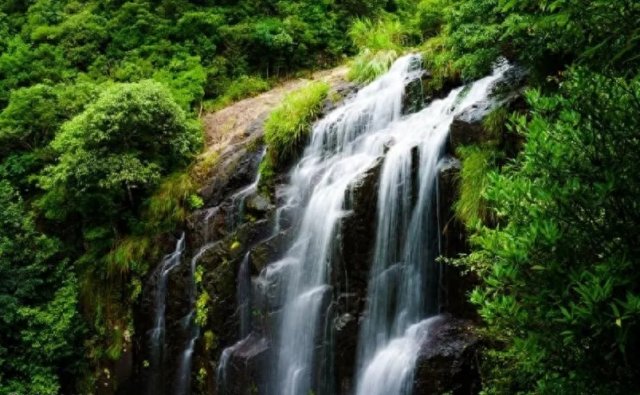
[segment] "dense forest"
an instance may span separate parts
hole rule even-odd
[[[482,391],[487,394],[640,394],[640,235],[640,179],[638,169],[640,139],[640,2],[633,0],[287,0],[273,1],[251,0],[3,0],[0,9],[0,231],[0,394],[95,394],[97,378],[120,354],[135,332],[132,307],[140,297],[146,277],[166,252],[156,240],[180,227],[189,214],[205,204],[198,191],[216,155],[201,155],[205,146],[201,116],[275,87],[285,80],[347,63],[351,82],[362,86],[384,73],[403,53],[419,53],[430,76],[424,92],[429,98],[489,74],[496,60],[503,58],[527,70],[527,87],[521,107],[495,109],[484,121],[486,129],[497,137],[477,145],[461,147],[460,195],[454,210],[469,236],[470,252],[442,263],[455,266],[478,279],[469,297],[482,322],[482,335],[487,341],[481,364]],[[288,96],[291,106],[272,113],[265,126],[265,141],[270,151],[260,168],[265,178],[283,170],[295,145],[300,145],[329,88],[313,84],[303,97]],[[519,143],[505,144],[505,134]]]

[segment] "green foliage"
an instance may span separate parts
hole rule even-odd
[[[0,114],[0,175],[11,182],[25,196],[32,196],[34,192],[34,183],[30,176],[38,172],[47,164],[51,162],[54,156],[48,146],[61,124],[82,110],[86,104],[94,99],[97,95],[97,88],[94,84],[80,83],[72,86],[62,85],[53,86],[40,84],[13,91],[8,105]]]
[[[486,205],[484,196],[486,187],[489,182],[489,175],[495,164],[497,153],[496,149],[486,146],[481,147],[475,146],[460,147],[457,153],[461,159],[462,165],[462,169],[460,175],[460,195],[454,206],[456,215],[468,228],[472,229],[489,219],[490,214]]]
[[[110,275],[124,275],[132,271],[140,273],[144,273],[147,266],[145,261],[151,254],[149,253],[152,247],[152,242],[148,236],[130,236],[119,242],[112,252],[110,252],[106,259],[109,266],[108,268]]]
[[[421,0],[417,5],[413,23],[424,39],[425,38],[435,36],[440,33],[440,29],[444,23],[444,9],[446,8],[447,2],[443,0]]]
[[[168,87],[172,93],[174,99],[183,109],[188,110],[197,103],[202,101],[205,93],[204,86],[206,79],[206,73],[200,62],[200,58],[191,56],[181,56],[173,58],[170,63],[162,69],[154,73],[153,79],[162,83]]]
[[[274,168],[280,168],[293,158],[308,136],[312,122],[320,112],[322,104],[329,91],[329,85],[324,82],[313,82],[287,95],[283,101],[269,116],[265,124],[265,141],[267,145],[269,157]]]
[[[75,358],[78,336],[83,330],[77,311],[77,284],[67,262],[59,260],[60,243],[36,231],[33,219],[25,210],[22,200],[6,181],[0,181],[0,203],[3,208],[0,213],[0,302],[3,306],[0,321],[0,393],[29,393],[56,394],[60,392],[62,376],[73,374],[78,368]]]
[[[196,308],[196,314],[195,321],[197,325],[201,327],[205,326],[207,322],[208,312],[208,305],[210,301],[210,297],[206,291],[203,291],[198,297],[196,303],[195,310]]]
[[[487,132],[489,141],[487,142],[490,144],[498,144],[501,136],[506,132],[506,128],[509,115],[507,110],[503,107],[498,107],[490,112],[483,120],[482,122],[484,130]]]
[[[175,173],[165,179],[148,200],[146,203],[146,211],[142,214],[147,220],[148,226],[146,230],[148,232],[172,230],[176,224],[182,222],[186,217],[190,198],[195,192],[195,186],[190,176],[186,173]]]
[[[491,352],[486,384],[488,393],[561,393],[624,394],[637,392],[640,387],[635,371],[640,367],[637,356],[640,348],[636,335],[640,329],[640,268],[637,231],[640,195],[640,183],[637,178],[636,154],[640,148],[640,83],[611,78],[579,69],[569,73],[558,94],[544,95],[537,90],[530,91],[527,97],[532,110],[531,117],[517,116],[513,122],[517,131],[527,136],[527,144],[515,162],[491,176],[485,195],[498,220],[498,228],[482,228],[473,236],[474,252],[462,262],[472,264],[484,282],[471,296],[492,334],[505,342],[506,349]]]
[[[363,83],[369,82],[386,72],[391,65],[404,50],[410,41],[412,32],[409,26],[396,18],[386,17],[376,21],[366,20],[359,20],[354,23],[349,32],[350,37],[360,52],[352,62],[348,77],[352,81]]]
[[[357,55],[351,63],[348,75],[348,79],[355,82],[364,83],[370,82],[387,71],[400,54],[394,50],[389,50],[374,52],[366,49]]]
[[[356,47],[363,50],[367,49],[373,52],[391,50],[402,50],[409,42],[407,27],[399,19],[388,17],[376,21],[366,20],[359,20],[354,23],[349,31],[349,35]]]
[[[189,207],[193,210],[202,208],[204,206],[204,202],[202,198],[199,195],[195,194],[190,194],[187,200]]]
[[[142,83],[117,85],[107,90],[82,113],[66,123],[50,145],[61,155],[58,163],[48,168],[40,180],[41,186],[46,192],[39,203],[49,218],[62,219],[72,213],[77,213],[91,220],[115,219],[123,208],[135,209],[142,199],[159,181],[161,176],[187,163],[199,147],[201,139],[199,127],[187,119],[183,111],[175,104],[166,90],[159,84],[146,81]]]
[[[354,17],[373,17],[391,2],[354,0],[317,2],[297,0],[270,2],[248,0],[213,2],[179,0],[133,1],[10,0],[0,3],[0,190],[8,233],[0,232],[0,287],[4,321],[0,323],[0,392],[34,394],[95,392],[95,379],[82,376],[90,370],[101,376],[108,366],[101,362],[117,358],[130,339],[131,304],[136,301],[151,262],[157,262],[156,238],[164,231],[173,230],[190,211],[204,204],[194,191],[208,176],[219,155],[214,152],[203,155],[191,165],[203,139],[195,119],[205,101],[219,107],[269,89],[272,82],[300,71],[335,64],[352,47],[346,32]],[[81,310],[84,319],[73,327],[79,332],[85,324],[91,332],[82,339],[85,349],[73,348],[73,357],[62,345],[63,331],[70,348],[77,338],[68,318]],[[46,351],[38,354],[21,338],[22,334]],[[53,326],[50,335],[41,328],[46,324]],[[93,365],[82,370],[77,366],[89,361]],[[54,312],[59,314],[61,320],[52,323]],[[82,389],[72,386],[84,382]]]
[[[640,6],[634,0],[622,0],[613,3],[607,0],[580,2],[561,0],[551,2],[504,0],[456,0],[444,8],[444,27],[442,31],[446,49],[465,79],[477,78],[487,73],[492,63],[501,55],[517,60],[530,67],[537,77],[544,77],[575,62],[590,67],[594,70],[619,75],[626,75],[640,65],[640,59],[633,51],[640,41],[640,33],[635,27],[635,22],[640,16]]]

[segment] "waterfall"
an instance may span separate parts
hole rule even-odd
[[[360,328],[354,393],[358,395],[409,395],[412,389],[414,368],[420,347],[439,318],[438,288],[440,279],[436,259],[439,253],[439,234],[436,211],[436,178],[451,124],[455,116],[470,106],[488,99],[492,84],[505,72],[507,65],[499,66],[493,74],[466,87],[453,90],[446,98],[433,101],[429,106],[412,115],[402,115],[406,87],[422,76],[420,56],[408,55],[397,60],[388,72],[361,90],[343,105],[328,114],[314,125],[310,142],[297,165],[291,171],[288,184],[277,191],[279,206],[276,212],[275,232],[280,232],[280,217],[285,218],[291,240],[282,258],[269,264],[259,275],[254,292],[267,305],[265,333],[252,332],[250,310],[251,302],[250,253],[245,254],[237,278],[237,294],[241,325],[240,341],[223,351],[217,371],[218,393],[226,393],[233,384],[227,375],[235,354],[243,355],[259,342],[262,347],[271,341],[267,358],[271,358],[264,368],[270,374],[264,390],[270,395],[307,395],[311,393],[332,395],[336,392],[331,383],[333,342],[334,294],[330,279],[339,251],[341,220],[350,214],[347,200],[358,181],[382,162],[379,180],[374,255],[367,291],[367,305]],[[246,196],[243,190],[233,196]],[[247,190],[255,190],[253,183]]]
[[[257,192],[261,177],[260,171],[258,171],[252,183],[248,185],[236,192],[230,197],[231,203],[229,214],[227,217],[228,227],[229,231],[233,231],[241,224],[244,219],[246,199]],[[261,163],[266,153],[266,149],[262,149],[259,158],[258,163]]]
[[[181,355],[179,362],[175,395],[187,395],[191,393],[191,370],[193,354],[196,342],[200,335],[200,328],[196,322],[196,305],[197,293],[195,276],[197,263],[204,253],[214,246],[214,243],[208,243],[201,247],[191,260],[190,271],[190,278],[188,290],[187,289],[191,309],[187,316],[183,319],[184,326],[189,334],[184,350]],[[207,214],[205,218],[206,229],[208,229],[208,222],[211,217]]]
[[[368,304],[359,339],[357,395],[391,395],[410,394],[412,389],[413,369],[421,341],[436,318],[423,319],[438,313],[438,293],[439,269],[435,260],[439,253],[438,244],[439,234],[435,212],[435,190],[437,171],[451,124],[455,115],[472,105],[488,99],[492,84],[502,76],[507,66],[502,65],[490,76],[476,82],[466,88],[455,89],[444,99],[434,101],[423,110],[391,125],[387,132],[393,139],[393,143],[386,155],[379,184],[377,222],[374,258],[368,288]]]
[[[419,56],[409,55],[399,59],[388,73],[360,91],[352,100],[329,114],[315,125],[309,145],[291,175],[289,184],[284,192],[287,207],[298,207],[298,220],[294,231],[295,237],[283,259],[272,264],[266,272],[267,280],[275,277],[284,288],[278,329],[274,341],[276,359],[271,382],[271,393],[281,395],[307,395],[318,386],[314,374],[318,365],[316,349],[325,342],[323,327],[332,294],[328,279],[334,256],[340,221],[347,213],[344,208],[344,201],[350,185],[372,167],[384,152],[388,137],[383,131],[393,122],[401,118],[405,85],[421,75]]]
[[[240,338],[243,339],[250,334],[251,326],[251,287],[252,289],[250,266],[250,252],[247,252],[242,261],[238,272],[237,281],[237,298],[240,320]]]
[[[150,331],[149,341],[150,359],[150,363],[149,367],[150,377],[148,383],[148,393],[151,395],[162,393],[163,365],[165,341],[166,319],[165,313],[166,309],[167,287],[170,272],[180,264],[185,247],[185,234],[184,231],[178,240],[174,251],[163,258],[158,268],[158,276],[154,304],[154,326]]]
[[[215,206],[206,210],[203,220],[203,233],[204,237],[203,244],[191,259],[190,272],[190,278],[187,291],[191,308],[188,314],[182,319],[183,325],[188,336],[185,345],[178,362],[177,378],[175,388],[176,395],[187,395],[191,393],[191,372],[193,355],[196,343],[200,335],[200,328],[196,322],[196,311],[197,293],[195,275],[198,261],[206,252],[215,246],[210,230],[210,222],[221,211],[221,206]],[[261,177],[258,171],[252,183],[233,193],[228,199],[230,203],[229,213],[226,218],[228,231],[233,232],[243,221],[246,199],[256,192]],[[250,275],[248,265],[248,253],[241,266],[238,276],[238,294],[249,295],[250,291],[246,291],[246,281],[250,281]],[[243,304],[239,301],[241,308],[241,319],[243,323],[241,332],[247,331],[249,319],[243,309],[250,311],[250,305],[248,299]],[[228,351],[222,355],[224,361],[228,360],[230,352]],[[260,160],[265,156],[264,148],[260,155]]]

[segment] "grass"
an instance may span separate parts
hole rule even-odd
[[[115,248],[111,251],[107,257],[108,271],[109,275],[125,275],[131,271],[138,272],[144,272],[146,268],[146,264],[144,263],[149,256],[152,249],[152,241],[150,237],[142,235],[138,236],[128,236],[118,242]]]
[[[184,221],[189,211],[189,198],[195,191],[196,186],[193,180],[188,173],[176,173],[166,178],[148,201],[148,205],[143,217],[152,231],[165,230],[173,229],[176,223]]]
[[[290,93],[286,96],[281,104],[276,109],[272,111],[265,123],[265,142],[268,148],[268,155],[274,169],[281,168],[294,158],[296,154],[308,136],[311,124],[320,113],[323,101],[328,96],[329,86],[326,82],[312,82],[304,87]]]
[[[424,67],[431,73],[432,77],[425,88],[427,94],[432,94],[441,90],[447,85],[461,81],[461,72],[456,65],[453,53],[447,47],[447,38],[443,35],[438,35],[425,41],[421,48]]]
[[[359,50],[359,54],[352,60],[347,78],[352,81],[360,83],[367,83],[385,73],[405,49],[409,41],[411,35],[406,25],[394,18],[383,18],[377,21],[361,20],[356,21],[350,30],[349,35],[356,46]]]
[[[349,31],[349,35],[355,45],[361,50],[367,49],[373,52],[392,50],[401,51],[408,43],[410,39],[410,33],[407,28],[407,25],[394,18],[383,18],[374,22],[365,19],[356,21]]]
[[[365,49],[356,56],[351,63],[347,78],[351,81],[359,83],[367,83],[387,72],[393,63],[399,56],[400,52],[393,50],[383,50],[375,52],[368,49]]]
[[[506,131],[506,127],[509,116],[509,113],[506,108],[502,107],[498,107],[490,112],[482,121],[483,127],[487,132],[490,137],[489,143],[499,144],[501,137]]]
[[[194,183],[201,185],[205,183],[210,174],[212,168],[217,164],[220,157],[219,152],[211,150],[200,155],[197,159],[194,165],[190,169],[189,173]]]
[[[476,227],[489,218],[489,213],[484,196],[484,192],[489,180],[489,175],[494,166],[497,152],[494,148],[490,147],[466,146],[468,147],[460,147],[457,152],[462,161],[462,169],[460,175],[460,193],[459,198],[454,206],[456,216],[460,220],[470,229]]]

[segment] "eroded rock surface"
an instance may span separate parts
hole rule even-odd
[[[480,339],[475,333],[474,324],[470,321],[455,318],[450,315],[444,315],[430,327],[429,334],[423,342],[420,347],[414,378],[414,395],[432,395],[448,393],[456,395],[469,395],[478,393],[480,389],[479,358]]]

